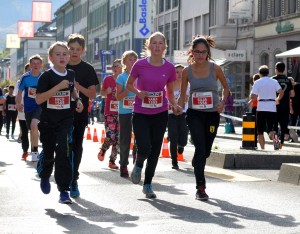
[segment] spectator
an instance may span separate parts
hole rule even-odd
[[[234,99],[231,91],[229,89],[229,94],[226,100],[225,105],[225,110],[224,114],[233,116],[234,108]],[[227,124],[229,124],[230,128],[230,133],[235,133],[235,130],[232,119],[228,118],[225,118]]]

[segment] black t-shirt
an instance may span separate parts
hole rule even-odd
[[[273,79],[277,80],[281,87],[284,92],[284,96],[283,97],[280,101],[279,105],[277,105],[277,109],[289,109],[290,101],[290,92],[293,88],[291,81],[284,75],[277,75],[272,77]]]
[[[41,75],[38,81],[37,89],[37,93],[43,93],[49,90],[58,84],[63,80],[69,80],[70,84],[68,88],[59,91],[53,96],[49,99],[41,104],[42,111],[40,118],[41,123],[47,124],[49,128],[50,127],[56,127],[62,124],[69,124],[73,122],[74,116],[74,109],[71,104],[71,95],[74,89],[74,85],[75,75],[74,71],[68,69],[66,76],[62,76],[57,74],[51,69],[49,69]]]
[[[6,105],[6,112],[8,111],[12,112],[16,112],[17,111],[16,108],[15,96],[11,96],[7,95],[6,98],[6,103],[5,101]],[[10,104],[10,109],[9,107]]]
[[[300,106],[300,83],[296,82],[294,86],[294,88],[295,96],[291,98],[292,100],[292,104],[293,108],[297,107],[298,110]]]
[[[82,60],[79,64],[75,65],[67,65],[67,68],[72,70],[75,71],[75,79],[79,84],[85,88],[87,88],[93,85],[98,85],[99,83],[97,75],[92,65]],[[79,96],[82,98],[82,102],[84,106],[84,110],[80,113],[76,112],[74,117],[78,120],[83,121],[88,121],[88,108],[89,98],[83,94],[84,93],[79,92]]]

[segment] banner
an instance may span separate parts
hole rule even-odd
[[[16,48],[20,48],[20,41],[21,41],[19,37],[18,38],[18,34],[6,34],[6,48],[10,48],[11,49]]]
[[[37,22],[52,22],[52,2],[43,2],[33,1],[32,4],[32,21]]]
[[[99,60],[100,59],[99,52],[99,42],[100,44],[99,38],[94,38],[94,60]]]
[[[34,36],[34,22],[30,21],[18,21],[18,37],[21,38],[33,38]]]
[[[146,0],[137,0],[136,3],[136,17],[135,28],[134,37],[137,38],[144,39],[142,38],[147,38],[150,36],[151,30],[151,19],[152,5],[152,1]]]

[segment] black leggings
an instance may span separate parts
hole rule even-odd
[[[12,124],[12,128],[11,135],[13,135],[15,130],[16,121],[17,117],[17,113],[18,115],[17,111],[7,111],[6,114],[6,133],[9,134],[10,124],[11,122]]]
[[[27,152],[29,148],[29,141],[28,134],[28,130],[26,122],[26,120],[19,120],[19,124],[21,129],[22,134],[21,137],[22,146],[23,152]]]

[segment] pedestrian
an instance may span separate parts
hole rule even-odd
[[[182,111],[174,97],[174,82],[176,78],[175,66],[164,58],[167,47],[166,37],[161,32],[154,32],[145,42],[143,54],[145,58],[138,60],[133,66],[129,77],[127,81],[126,88],[136,95],[134,101],[132,123],[137,146],[137,158],[131,174],[131,179],[134,184],[140,183],[142,169],[144,165],[144,161],[147,161],[146,165],[143,192],[147,198],[156,198],[156,194],[152,190],[152,181],[156,168],[161,149],[162,144],[167,125],[168,117],[168,96],[170,104],[173,106],[174,113],[179,113]]]
[[[275,71],[276,75],[272,77],[272,78],[278,82],[284,92],[284,94],[282,98],[278,104],[276,104],[276,108],[277,112],[275,121],[274,126],[274,130],[280,138],[280,149],[281,149],[284,143],[284,141],[289,139],[289,130],[288,128],[290,112],[290,98],[295,96],[292,83],[291,82],[286,75],[284,75],[285,68],[285,64],[282,62],[277,62],[275,65]],[[278,123],[280,126],[280,131],[279,133]]]
[[[9,139],[10,124],[12,124],[11,133],[11,138],[14,139],[15,123],[16,125],[17,116],[16,101],[15,103],[14,88],[16,88],[12,85],[10,85],[8,90],[8,95],[6,95],[3,107],[4,112],[3,113],[5,117],[6,115],[6,138]]]
[[[3,92],[1,86],[0,89],[0,135],[2,135],[1,131],[2,133],[3,123],[3,105],[4,101],[5,101]]]
[[[253,100],[250,97],[248,103],[249,104],[251,105],[251,111],[252,115],[256,116],[257,107],[258,101],[257,99]],[[259,79],[260,77],[259,73],[257,73],[253,75],[252,78],[252,84],[250,90],[252,90],[253,86],[255,81]],[[257,139],[257,136],[256,137]]]
[[[189,95],[189,86],[186,92],[185,100],[185,104],[183,108],[183,113],[179,115],[174,114],[172,110],[172,106],[169,104],[168,113],[168,137],[170,144],[170,151],[172,163],[172,169],[179,169],[177,157],[178,157],[178,154],[182,154],[184,152],[184,148],[187,144],[188,136],[188,129],[185,118],[186,118],[187,103]],[[179,98],[181,89],[182,75],[182,71],[185,67],[181,64],[175,64],[176,74],[176,79],[174,83],[174,95],[176,100]]]
[[[72,147],[72,134],[74,114],[74,109],[70,102],[72,97],[75,101],[76,111],[81,112],[83,109],[82,101],[74,87],[75,81],[75,75],[74,71],[65,69],[70,57],[67,44],[64,42],[57,41],[50,46],[48,52],[49,59],[52,63],[52,67],[41,75],[38,82],[37,90],[36,101],[42,108],[39,125],[40,137],[43,149],[38,162],[37,169],[38,174],[41,179],[40,184],[41,189],[44,194],[49,194],[51,189],[49,179],[55,166],[54,175],[57,186],[60,193],[59,203],[69,204],[73,203],[68,194],[72,180],[72,167],[71,163]]]
[[[92,100],[89,100],[88,107],[88,124],[90,125],[92,121],[92,124],[94,124],[93,119],[92,111],[92,107],[93,105]]]
[[[118,106],[118,114],[120,130],[119,140],[120,142],[120,177],[129,177],[127,165],[130,164],[128,160],[129,156],[131,139],[132,131],[132,123],[131,119],[132,117],[132,113],[133,103],[135,95],[134,93],[130,92],[126,89],[126,83],[132,67],[137,60],[138,56],[134,51],[130,50],[123,53],[121,62],[124,70],[122,74],[119,75],[116,81],[116,99],[119,101]]]
[[[258,101],[257,111],[256,118],[256,122],[258,134],[258,141],[260,145],[261,149],[265,149],[265,141],[263,133],[266,131],[269,135],[270,139],[273,140],[275,135],[274,126],[275,121],[276,117],[276,103],[279,103],[284,94],[284,93],[279,84],[276,80],[272,79],[268,76],[269,74],[269,69],[267,65],[263,65],[259,67],[260,79],[254,82],[253,89],[251,90],[250,97],[253,101],[257,99]],[[279,95],[276,97],[277,92]]]
[[[300,83],[294,81],[293,77],[289,77],[289,79],[293,79],[292,82],[293,87],[295,95],[294,97],[291,97],[291,107],[290,114],[291,112],[290,118],[291,126],[298,126],[298,125],[300,118]],[[292,142],[298,142],[298,138],[297,131],[294,130],[296,129],[290,129],[291,141]]]
[[[216,46],[214,39],[210,36],[202,36],[198,35],[193,38],[190,49],[188,51],[188,62],[189,66],[184,69],[182,73],[182,79],[181,94],[178,103],[181,107],[184,103],[186,90],[189,81],[190,87],[190,94],[188,104],[188,109],[186,113],[186,119],[195,148],[195,152],[193,157],[192,164],[196,180],[196,199],[201,200],[207,200],[209,197],[206,192],[206,181],[204,173],[206,163],[206,159],[210,156],[212,145],[216,135],[220,120],[220,113],[223,111],[229,91],[228,85],[222,69],[216,64],[211,61],[211,48]],[[218,93],[218,81],[220,81],[222,88],[222,97],[220,101]]]
[[[18,92],[16,98],[17,111],[24,111],[27,127],[30,131],[30,137],[32,144],[32,161],[38,161],[39,152],[38,151],[39,136],[38,125],[40,117],[41,108],[36,102],[35,98],[36,96],[36,89],[39,77],[41,76],[42,72],[41,72],[43,61],[42,57],[37,54],[29,58],[30,71],[22,75],[21,79]],[[22,93],[24,90],[24,104],[22,104]]]
[[[224,114],[228,115],[233,116],[234,108],[234,99],[231,91],[229,89],[229,94],[226,100],[225,105],[225,109]],[[227,124],[229,125],[230,129],[229,133],[235,133],[235,130],[234,125],[232,119],[228,118],[225,118]]]
[[[118,102],[116,98],[116,80],[118,76],[122,71],[121,59],[116,59],[113,63],[112,70],[113,74],[104,78],[102,87],[101,91],[101,95],[106,97],[104,113],[105,115],[105,119],[104,123],[106,136],[98,154],[98,160],[103,161],[106,153],[108,149],[112,146],[112,148],[109,163],[109,168],[113,169],[117,169],[119,168],[115,163],[117,156],[119,144],[119,132],[118,109]]]
[[[75,112],[73,127],[74,127],[72,136],[73,138],[73,143],[72,147],[73,151],[73,175],[72,182],[70,188],[70,196],[74,198],[80,196],[80,192],[78,186],[79,173],[79,169],[83,153],[83,141],[85,129],[88,124],[88,107],[89,99],[92,99],[96,97],[96,87],[99,83],[97,75],[92,65],[87,62],[82,60],[82,56],[85,52],[85,38],[80,34],[75,33],[69,35],[67,41],[70,55],[70,59],[66,67],[68,69],[75,71],[75,87],[78,92],[83,104],[83,112]]]

